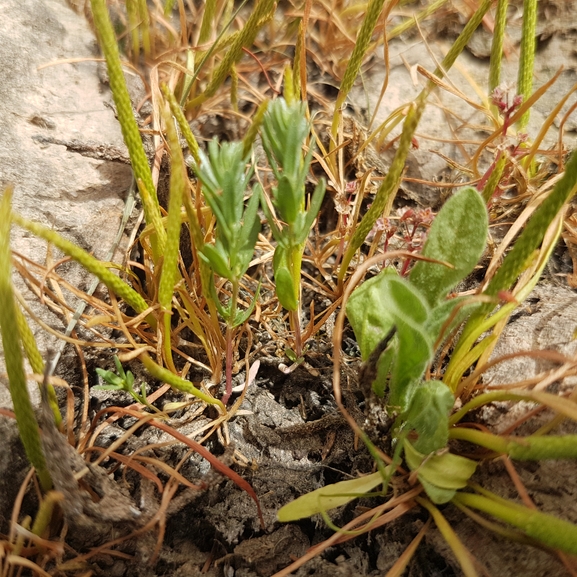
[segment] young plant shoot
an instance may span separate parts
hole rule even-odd
[[[308,209],[305,200],[305,186],[313,152],[313,145],[309,145],[308,153],[303,157],[303,148],[310,134],[310,127],[305,115],[305,105],[301,102],[287,103],[283,98],[279,98],[270,104],[264,118],[261,132],[264,149],[276,181],[271,187],[270,192],[271,208],[263,190],[260,186],[262,206],[277,245],[274,255],[273,264],[277,296],[280,303],[289,313],[291,328],[294,334],[295,355],[297,360],[302,357],[302,346],[300,322],[300,310],[301,290],[300,283],[302,259],[307,238],[320,209],[325,191],[325,183],[323,179],[316,185]]]
[[[244,200],[247,187],[253,172],[252,166],[247,167],[248,157],[244,152],[242,142],[227,142],[220,144],[215,139],[208,144],[208,155],[199,150],[200,164],[194,163],[194,169],[202,185],[203,195],[216,220],[215,244],[205,243],[200,252],[201,256],[209,265],[215,274],[229,281],[231,286],[231,293],[227,304],[223,305],[217,296],[213,278],[211,288],[219,313],[226,321],[226,392],[222,399],[223,403],[227,403],[232,391],[233,343],[235,329],[244,323],[253,311],[256,302],[257,294],[246,310],[238,310],[240,283],[249,266],[260,229],[260,220],[257,212],[259,204],[259,193],[253,192],[246,206]]]

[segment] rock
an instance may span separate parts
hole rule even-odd
[[[112,99],[109,90],[98,81],[96,58],[98,54],[96,40],[84,16],[74,13],[63,0],[34,0],[24,3],[13,0],[5,0],[2,4],[0,59],[2,63],[4,82],[0,83],[0,132],[3,141],[0,147],[0,187],[14,185],[13,209],[20,214],[53,228],[69,239],[103,258],[111,246],[120,222],[125,194],[131,183],[131,168],[124,164],[93,159],[68,151],[64,146],[38,143],[38,137],[65,141],[76,140],[123,147],[120,128],[112,109],[105,105]],[[3,457],[0,461],[0,479],[10,479],[10,484],[0,490],[0,532],[5,532],[15,495],[28,467],[26,460],[7,449],[17,445],[15,422],[0,415],[3,444]],[[12,250],[38,262],[43,262],[46,256],[46,243],[17,228],[12,235]],[[63,331],[66,324],[35,299],[28,299],[34,313],[59,331]],[[89,276],[77,266],[67,265],[59,270],[68,281],[81,288],[89,284]],[[31,323],[41,351],[56,344],[56,340]],[[12,405],[7,388],[0,385],[0,408]],[[17,288],[26,293],[22,282],[15,278]],[[34,384],[30,389],[33,394],[38,390]],[[0,373],[5,372],[2,360]],[[61,258],[55,251],[54,259]]]

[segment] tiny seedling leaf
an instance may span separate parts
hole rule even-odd
[[[307,212],[304,221],[302,228],[297,234],[296,242],[300,244],[306,241],[306,239],[320,210],[326,189],[326,184],[323,178],[316,186]]]

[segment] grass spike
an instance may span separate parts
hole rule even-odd
[[[521,95],[524,102],[531,96],[533,81],[534,64],[536,44],[537,0],[524,0],[523,7],[523,21],[517,88],[517,93]],[[518,130],[522,130],[527,126],[530,115],[530,109],[527,109],[517,123]]]
[[[156,235],[151,241],[155,260],[161,256],[165,242],[166,233],[162,227],[158,228],[160,217],[160,211],[148,159],[146,155],[138,126],[134,117],[131,103],[122,69],[117,42],[111,22],[105,0],[91,0],[94,23],[106,61],[110,84],[124,141],[128,149],[132,167],[136,180],[143,182],[139,188],[143,202],[146,222],[153,225]]]
[[[8,188],[4,193],[0,202],[0,330],[7,373],[9,381],[9,388],[20,437],[29,461],[35,468],[43,490],[48,492],[52,487],[52,481],[46,465],[46,460],[42,450],[39,429],[29,395],[23,361],[22,351],[19,336],[18,314],[11,281],[10,242],[10,234],[12,189]]]
[[[494,28],[490,59],[489,82],[489,96],[499,86],[501,75],[501,67],[503,52],[503,46],[505,34],[507,12],[509,0],[498,0],[497,7],[497,11],[495,17],[495,24]],[[496,105],[492,104],[491,109],[495,117],[498,118],[498,111]]]
[[[144,312],[148,307],[148,305],[141,295],[123,281],[100,261],[72,242],[65,239],[56,232],[42,225],[27,220],[13,212],[10,218],[18,225],[55,246],[100,279],[108,288],[127,303],[138,313]],[[148,318],[149,323],[154,319]]]

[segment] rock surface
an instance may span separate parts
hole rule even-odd
[[[109,249],[116,234],[123,208],[123,199],[131,181],[131,169],[123,164],[98,160],[67,151],[66,146],[40,143],[38,137],[64,141],[75,140],[123,147],[120,129],[112,109],[105,105],[111,100],[108,88],[101,84],[96,73],[98,51],[95,38],[84,17],[72,11],[63,0],[32,0],[24,3],[13,0],[4,0],[0,12],[0,57],[4,80],[0,85],[0,187],[14,186],[13,209],[22,215],[53,228],[71,240],[103,257]],[[27,465],[25,461],[9,458],[4,447],[0,467],[0,532],[5,530],[15,495]],[[17,228],[12,235],[12,248],[21,254],[41,262],[46,254],[46,244]],[[47,308],[29,298],[34,312],[59,331],[64,331],[62,320],[51,314]],[[18,443],[15,423],[1,416],[2,442],[12,446]],[[87,284],[87,275],[77,267],[67,266],[66,278],[81,288]],[[41,351],[55,344],[55,339],[31,323]],[[3,381],[0,387],[0,407],[11,406],[10,397]],[[19,289],[24,291],[23,283],[17,282]]]

